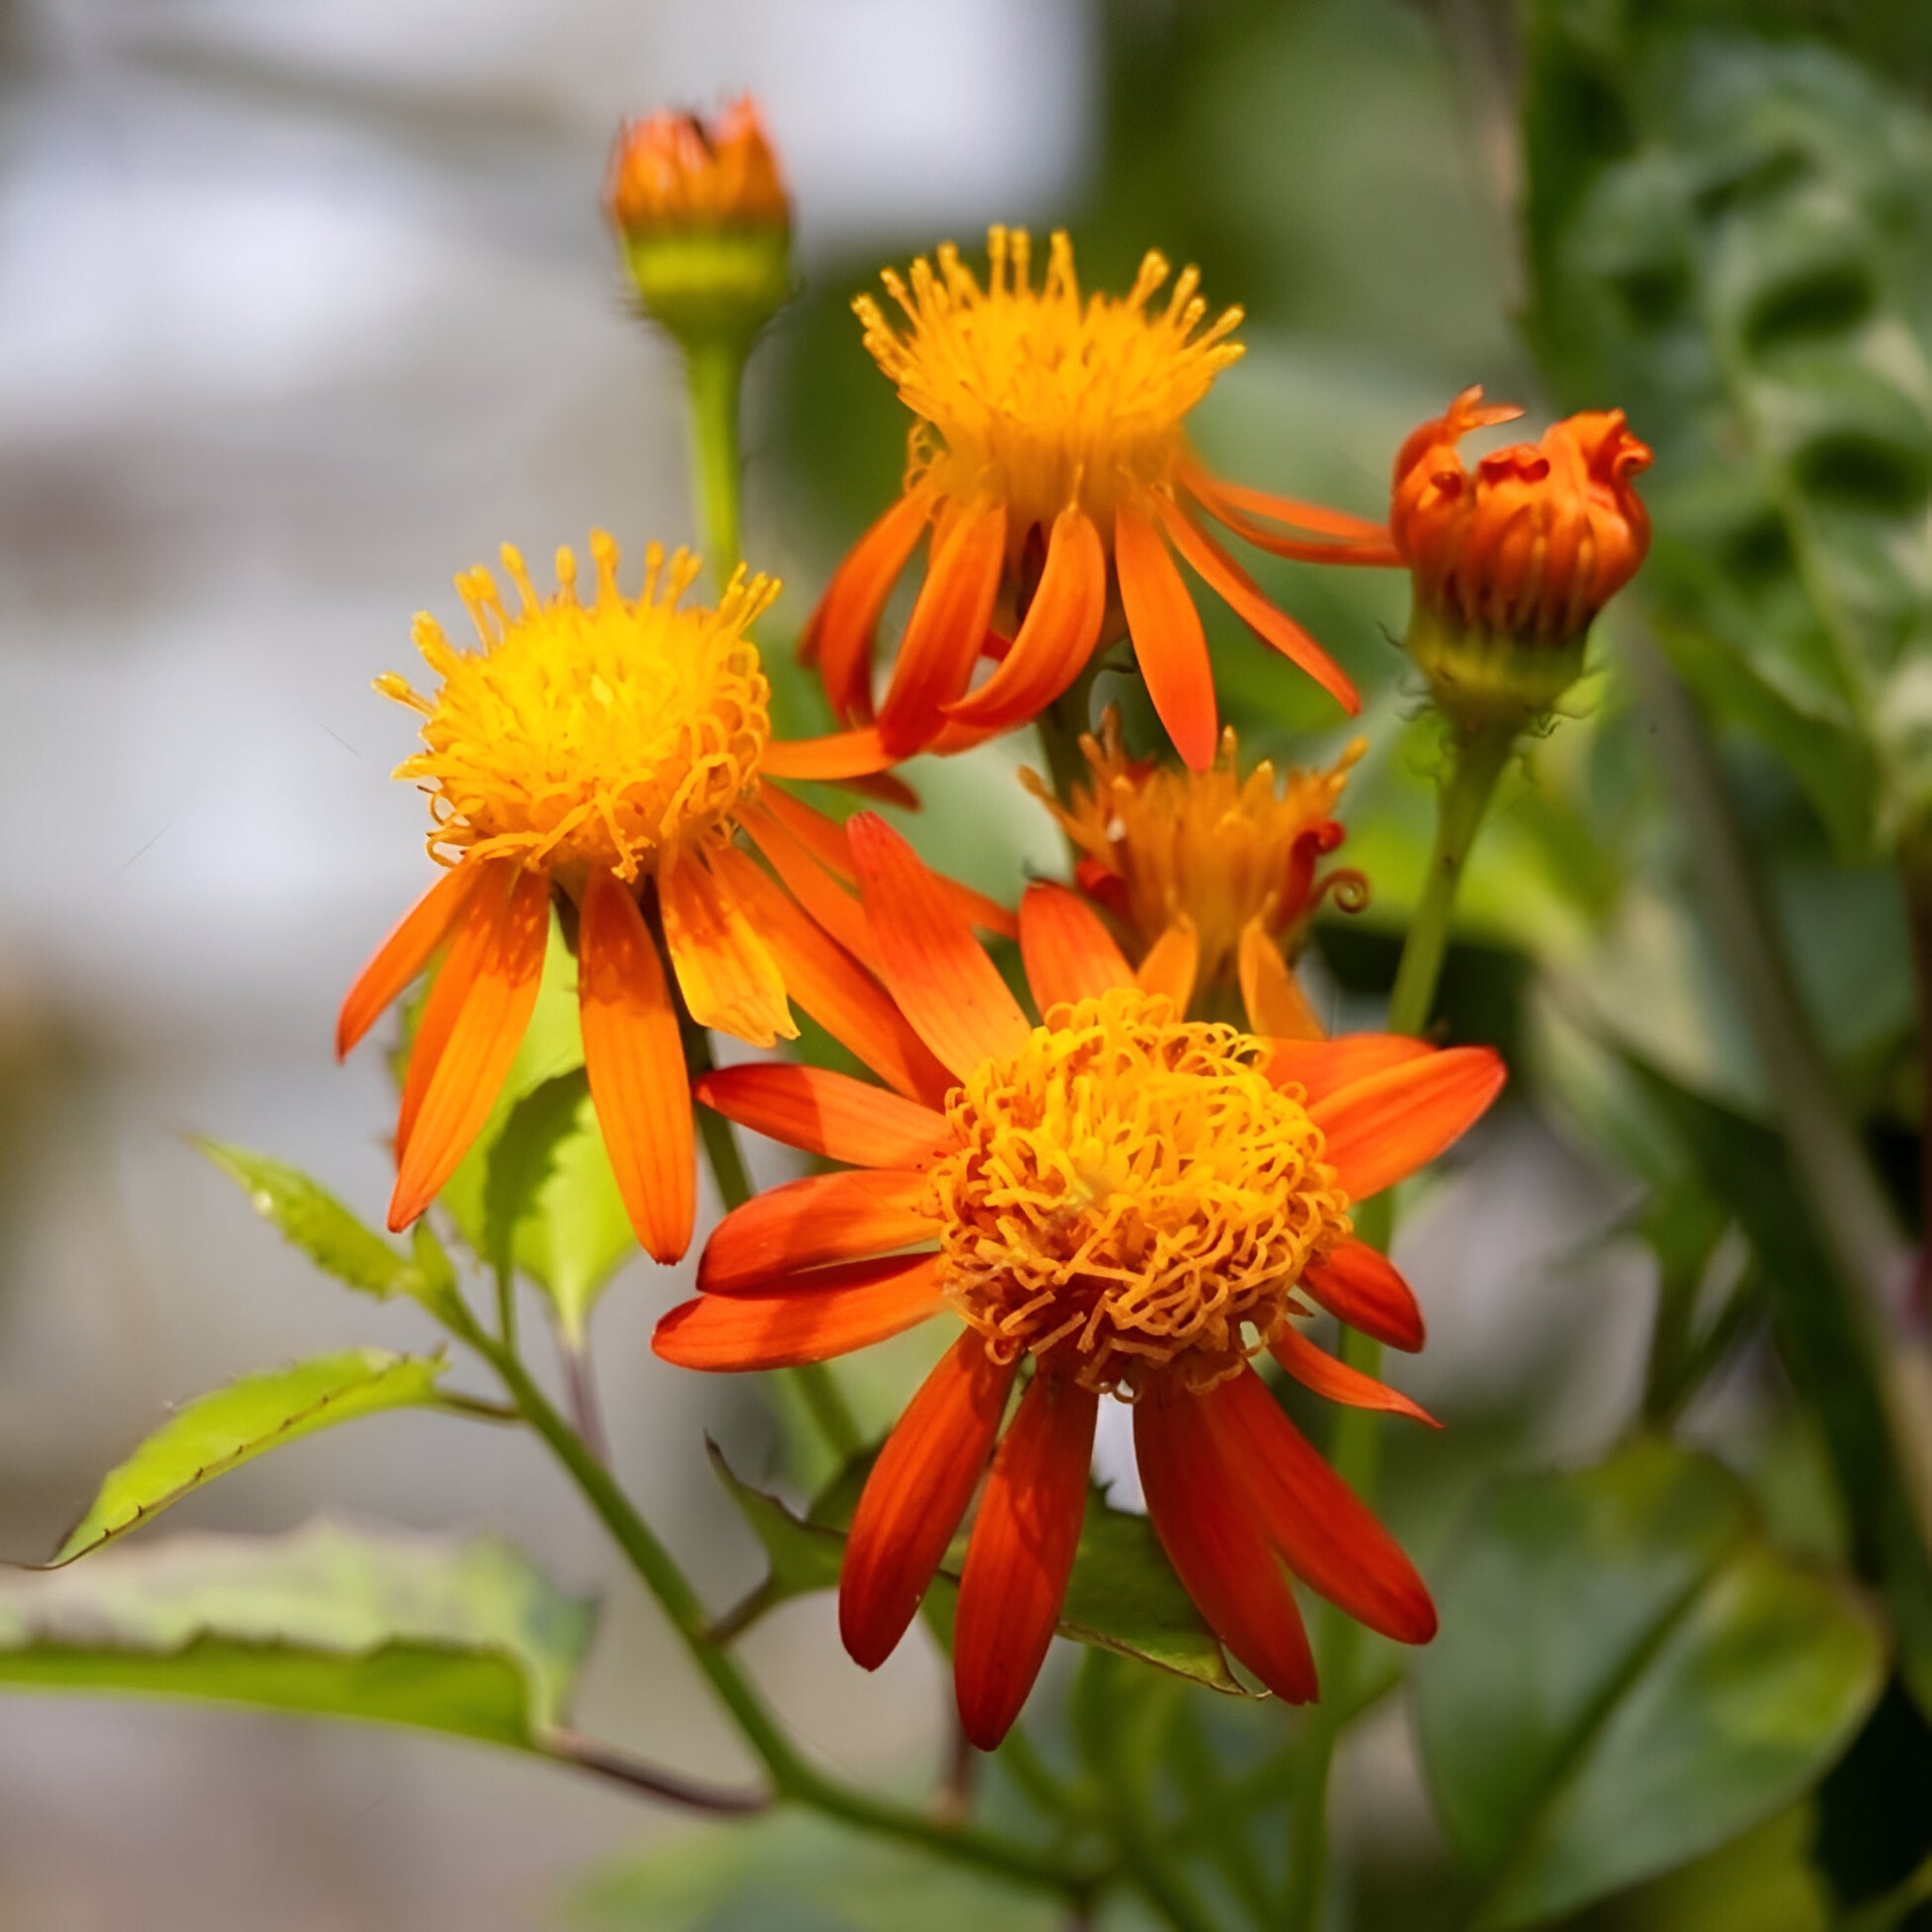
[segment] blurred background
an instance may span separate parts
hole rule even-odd
[[[374,1217],[388,1189],[381,1056],[331,1062],[334,1004],[371,944],[427,878],[422,800],[386,775],[410,748],[410,718],[367,687],[409,659],[411,614],[459,618],[449,578],[508,537],[536,557],[602,523],[628,545],[691,537],[677,365],[627,310],[597,196],[620,115],[757,92],[790,174],[804,286],[753,364],[747,550],[791,586],[763,635],[776,661],[832,562],[893,489],[904,418],[861,349],[847,301],[883,264],[999,221],[1072,226],[1086,278],[1119,286],[1147,245],[1201,266],[1210,299],[1244,304],[1249,353],[1199,412],[1200,445],[1226,474],[1379,515],[1398,439],[1469,381],[1536,402],[1512,329],[1509,107],[1485,81],[1484,15],[1378,0],[0,0],[0,1555],[38,1562],[170,1402],[319,1347],[421,1339],[410,1310],[347,1302],[278,1243],[181,1136],[216,1134],[305,1167]],[[716,1840],[597,1784],[423,1737],[200,1711],[9,1697],[0,1707],[0,1924],[48,1932],[212,1927],[816,1926],[802,1879],[774,1906]],[[1485,1470],[1600,1449],[1637,1398],[1651,1265],[1621,1233],[1632,1188],[1518,1105],[1405,1221],[1403,1257],[1430,1312],[1432,1347],[1403,1380],[1451,1425],[1399,1491],[1398,1523],[1427,1562]],[[743,1768],[701,1690],[534,1445],[433,1416],[394,1416],[269,1457],[183,1506],[176,1526],[286,1530],[320,1511],[512,1535],[569,1586],[609,1591],[582,1712],[636,1750],[721,1776]],[[756,1552],[704,1467],[706,1428],[751,1475],[798,1479],[761,1394],[655,1364],[646,1336],[687,1276],[635,1264],[599,1308],[597,1357],[621,1471],[720,1601],[757,1577]],[[1420,861],[1431,779],[1392,647],[1405,587],[1278,567],[1262,573],[1369,691],[1372,753],[1343,810],[1377,906],[1321,940],[1330,1010],[1375,987]],[[760,1626],[748,1654],[812,1749],[871,1777],[928,1777],[944,1745],[941,1674],[915,1644],[870,1679],[838,1650],[828,1598],[809,1598]],[[1514,1025],[1508,945],[1574,956],[1605,889],[1560,811],[1505,811],[1473,889],[1449,998],[1478,1037]],[[927,851],[996,891],[1057,855],[1044,815],[1013,779],[1022,747],[918,772]],[[1359,1864],[1425,1886],[1438,1857],[1402,1715],[1391,1709],[1353,1737],[1337,1803]],[[1226,706],[1257,749],[1327,759],[1341,741],[1290,672],[1219,613]],[[1716,1066],[1725,1044],[1653,974],[1635,1025]],[[1617,971],[1676,959],[1676,928],[1638,907]],[[883,1421],[911,1383],[903,1355],[855,1376],[857,1398]],[[1553,796],[1589,754],[1583,730],[1552,743]],[[1897,1024],[1904,984],[1868,987],[1862,1024]]]

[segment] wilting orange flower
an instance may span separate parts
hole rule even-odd
[[[848,829],[885,981],[945,1075],[911,1099],[806,1065],[753,1064],[705,1076],[699,1097],[732,1119],[854,1169],[788,1183],[726,1216],[702,1253],[698,1298],[669,1312],[653,1340],[661,1357],[695,1369],[748,1370],[818,1361],[877,1342],[951,1308],[966,1329],[917,1393],[870,1474],[853,1522],[840,1585],[841,1632],[854,1659],[875,1668],[904,1634],[990,1460],[991,1471],[970,1537],[955,1621],[955,1690],[967,1734],[990,1749],[1016,1718],[1048,1648],[1082,1521],[1098,1400],[1109,1393],[1134,1402],[1138,1459],[1155,1529],[1203,1616],[1238,1658],[1284,1699],[1312,1698],[1316,1671],[1285,1570],[1388,1636],[1425,1642],[1437,1622],[1427,1588],[1398,1547],[1287,1419],[1249,1361],[1263,1347],[1310,1388],[1338,1401],[1421,1415],[1407,1399],[1313,1346],[1294,1319],[1316,1306],[1399,1347],[1418,1348],[1424,1331],[1412,1293],[1385,1259],[1351,1237],[1350,1208],[1437,1156],[1485,1110],[1504,1077],[1494,1053],[1387,1035],[1277,1042],[1180,1017],[1157,976],[1136,976],[1089,906],[1063,887],[1034,885],[1020,908],[1021,953],[1044,1023],[1031,1024],[944,886],[881,820],[862,813]],[[1027,1359],[1034,1370],[1002,1439],[1009,1396]]]
[[[622,123],[611,157],[605,189],[606,210],[615,227],[625,234],[665,227],[727,224],[789,227],[790,209],[777,162],[755,101],[747,94],[728,108],[710,127],[694,113],[668,110]]]
[[[876,747],[843,737],[788,744],[771,739],[767,683],[747,632],[777,589],[739,570],[717,610],[679,606],[701,565],[650,546],[641,596],[620,591],[618,546],[601,531],[592,536],[596,591],[580,602],[575,556],[559,551],[555,596],[539,599],[515,550],[501,552],[521,605],[506,611],[490,573],[479,567],[456,581],[483,647],[459,651],[431,616],[418,617],[413,637],[441,684],[428,698],[391,672],[375,688],[422,714],[424,750],[397,768],[430,793],[430,854],[452,870],[414,906],[365,966],[342,1008],[336,1044],[345,1055],[447,941],[448,951],[417,1024],[401,1098],[390,1227],[406,1226],[440,1191],[490,1113],[537,998],[555,893],[575,910],[582,1034],[591,1094],[638,1240],[661,1262],[681,1256],[693,1231],[696,1166],[680,1020],[762,1045],[795,1035],[787,995],[906,1093],[928,1091],[937,1066],[855,954],[871,949],[840,828],[765,779],[856,776],[877,769]],[[775,882],[737,841],[742,831],[777,876]],[[1005,915],[977,900],[972,915],[997,923]]]
[[[1022,777],[1052,811],[1079,854],[1074,873],[1080,889],[1112,917],[1142,970],[1153,960],[1180,1010],[1204,1002],[1210,1015],[1237,998],[1255,1032],[1280,1037],[1316,1038],[1324,1033],[1289,963],[1309,919],[1325,897],[1352,910],[1367,903],[1367,886],[1359,872],[1319,866],[1343,841],[1344,828],[1332,817],[1350,769],[1367,749],[1355,739],[1327,771],[1287,770],[1278,786],[1274,765],[1265,759],[1242,779],[1233,728],[1224,730],[1217,759],[1204,771],[1185,771],[1126,754],[1118,708],[1109,707],[1098,735],[1080,740],[1089,775],[1062,804],[1031,770]]]
[[[1552,425],[1537,443],[1518,443],[1479,458],[1472,475],[1456,450],[1462,436],[1521,416],[1515,405],[1484,405],[1479,386],[1461,392],[1446,414],[1413,431],[1396,458],[1391,528],[1396,546],[1414,574],[1417,596],[1448,623],[1525,643],[1558,645],[1581,637],[1603,605],[1637,572],[1648,550],[1650,520],[1632,483],[1652,462],[1651,451],[1629,432],[1622,410],[1578,414]]]
[[[1359,706],[1353,686],[1300,625],[1273,606],[1204,525],[1207,517],[1279,556],[1354,564],[1397,563],[1384,526],[1212,478],[1190,451],[1182,421],[1237,356],[1238,308],[1209,323],[1193,267],[1155,305],[1170,265],[1151,251],[1127,296],[1081,295],[1067,235],[1053,234],[1043,283],[1033,285],[1029,234],[996,226],[989,234],[990,274],[983,286],[950,244],[912,264],[909,285],[890,269],[882,279],[905,319],[896,327],[870,296],[856,301],[868,347],[915,418],[903,494],[854,547],[830,583],[804,638],[839,717],[851,723],[874,715],[870,668],[877,623],[919,538],[930,532],[928,567],[876,721],[893,753],[952,749],[1027,722],[1067,688],[1106,639],[1128,633],[1162,721],[1188,763],[1204,767],[1215,754],[1216,703],[1203,627],[1174,551],[1254,628],[1352,711]],[[982,653],[1001,658],[991,677],[968,691]]]

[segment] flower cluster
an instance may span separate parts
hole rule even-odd
[[[391,1227],[423,1215],[488,1120],[548,970],[573,977],[590,1095],[637,1240],[661,1263],[683,1255],[696,1226],[695,1099],[716,1114],[834,1166],[733,1205],[701,1250],[696,1297],[663,1316],[655,1352],[687,1369],[745,1371],[823,1363],[941,1316],[958,1329],[871,1465],[846,1542],[839,1618],[850,1655],[874,1668],[899,1643],[969,1514],[953,1652],[966,1734],[991,1749],[1013,1725],[1047,1651],[1079,1541],[1099,1403],[1127,1402],[1153,1529],[1207,1625],[1262,1686],[1293,1702],[1317,1692],[1294,1581],[1398,1641],[1427,1641],[1436,1613],[1416,1569],[1278,1405],[1261,1364],[1330,1401],[1420,1416],[1414,1403],[1311,1338],[1318,1314],[1401,1350],[1422,1346],[1424,1318],[1408,1284],[1356,1227],[1361,1204],[1436,1158],[1485,1112],[1504,1080],[1495,1053],[1390,1032],[1330,1035],[1294,967],[1317,908],[1365,903],[1361,874],[1331,863],[1355,740],[1323,770],[1243,769],[1186,570],[1349,714],[1360,706],[1352,679],[1251,577],[1226,540],[1305,563],[1412,572],[1415,657],[1453,716],[1546,710],[1569,680],[1591,617],[1642,561],[1646,526],[1630,481],[1648,459],[1615,413],[1579,418],[1464,469],[1458,440],[1507,416],[1470,391],[1403,446],[1387,523],[1221,480],[1189,443],[1186,418],[1239,357],[1239,309],[1210,316],[1197,276],[1150,252],[1124,294],[1082,290],[1068,237],[994,227],[983,272],[948,244],[856,303],[865,345],[911,415],[903,490],[832,573],[801,638],[840,729],[817,740],[779,736],[755,628],[778,587],[738,567],[711,606],[695,597],[699,559],[649,548],[640,587],[622,588],[617,545],[595,535],[589,587],[566,550],[546,596],[507,547],[508,600],[485,569],[457,579],[478,642],[461,649],[426,616],[414,633],[434,687],[386,675],[376,688],[420,713],[422,748],[397,770],[428,794],[431,854],[446,870],[362,970],[340,1017],[343,1052],[427,969],[402,1081]],[[715,337],[739,354],[785,293],[789,207],[756,109],[742,102],[715,128],[672,114],[623,130],[606,203],[643,301],[693,354]],[[1045,717],[1059,736],[1055,781],[1027,775],[1073,848],[1070,882],[1027,885],[1016,913],[936,874],[878,815],[830,816],[786,787],[819,780],[909,803],[898,760],[963,750]],[[1091,730],[1090,678],[1101,660],[1138,672],[1173,751],[1132,752],[1118,709]],[[771,1055],[799,1034],[794,1002],[873,1076]],[[926,555],[895,650],[881,636],[896,586],[921,545]],[[759,1056],[715,1070],[707,1034],[741,1040]],[[1031,1009],[995,954],[1015,939]]]

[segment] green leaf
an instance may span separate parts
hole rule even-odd
[[[1064,1922],[1064,1906],[1038,1892],[953,1865],[938,1874],[928,1854],[851,1833],[808,1815],[788,1811],[744,1823],[704,1827],[611,1862],[575,1887],[564,1905],[564,1922],[588,1932],[980,1932],[995,1924],[1005,1932],[1050,1932]]]
[[[1216,1641],[1173,1573],[1147,1518],[1113,1508],[1098,1487],[1090,1493],[1076,1556],[1057,1629],[1062,1636],[1144,1662],[1229,1695],[1244,1695]],[[779,1499],[742,1480],[712,1444],[712,1464],[765,1551],[769,1566],[765,1580],[719,1622],[718,1635],[735,1636],[776,1605],[796,1595],[837,1587],[846,1531],[878,1448],[862,1450],[830,1481],[801,1516]],[[954,1539],[928,1600],[947,1628],[967,1543],[964,1531]]]
[[[256,1210],[326,1272],[352,1287],[382,1300],[398,1294],[421,1298],[429,1285],[420,1252],[414,1260],[399,1253],[311,1177],[279,1162],[229,1144],[197,1138],[193,1143],[216,1167],[243,1187]]]
[[[511,1547],[495,1539],[436,1540],[322,1521],[278,1538],[197,1534],[109,1552],[75,1571],[0,1574],[0,1684],[30,1691],[188,1699],[427,1728],[519,1748],[536,1748],[565,1718],[571,1685],[588,1648],[596,1614],[591,1602],[564,1594]]]
[[[1876,73],[1822,46],[1750,30],[1762,15],[1702,0],[1579,6],[1568,0],[1532,0],[1527,29],[1526,140],[1533,340],[1551,384],[1574,408],[1622,403],[1658,457],[1650,487],[1656,538],[1644,583],[1660,611],[1659,635],[1683,674],[1724,717],[1758,735],[1792,769],[1847,855],[1881,849],[1932,807],[1932,694],[1921,665],[1932,626],[1932,548],[1923,539],[1932,473],[1932,114]]]
[[[439,1198],[472,1250],[489,1267],[516,1267],[549,1294],[567,1336],[580,1339],[594,1302],[617,1270],[638,1252],[590,1099],[577,1013],[577,965],[553,915],[543,976],[535,1009],[492,1113]]]
[[[436,1380],[447,1366],[440,1353],[423,1359],[364,1347],[250,1377],[189,1402],[105,1478],[93,1502],[49,1565],[61,1567],[128,1532],[207,1482],[285,1443],[380,1411],[433,1404]]]
[[[1644,1440],[1587,1471],[1516,1479],[1492,1495],[1440,1597],[1444,1633],[1412,1666],[1423,1756],[1448,1838],[1487,1886],[1483,1926],[1535,1924],[1708,1852],[1790,1801],[1830,1768],[1875,1702],[1885,1675],[1884,1643],[1868,1611],[1831,1581],[1797,1567],[1763,1540],[1740,1482],[1714,1459]]]

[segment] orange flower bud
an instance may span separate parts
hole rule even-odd
[[[640,121],[626,120],[621,127],[607,178],[605,204],[614,226],[624,236],[670,227],[746,225],[789,230],[789,205],[776,160],[755,102],[748,95],[735,103],[711,126],[689,112],[662,110]]]
[[[646,311],[690,348],[716,343],[742,355],[789,294],[790,207],[776,160],[755,103],[747,95],[709,126],[690,112],[664,111],[621,126],[607,176],[603,203]]]
[[[1599,609],[1636,573],[1649,548],[1649,519],[1632,482],[1652,462],[1651,451],[1628,431],[1622,410],[1583,413],[1555,423],[1537,443],[1519,443],[1481,457],[1470,472],[1455,447],[1465,434],[1519,417],[1516,407],[1484,405],[1479,386],[1459,394],[1445,415],[1419,427],[1405,442],[1395,462],[1391,529],[1395,545],[1412,572],[1415,600],[1408,648],[1431,678],[1439,706],[1465,721],[1546,710],[1581,673],[1585,638]]]

